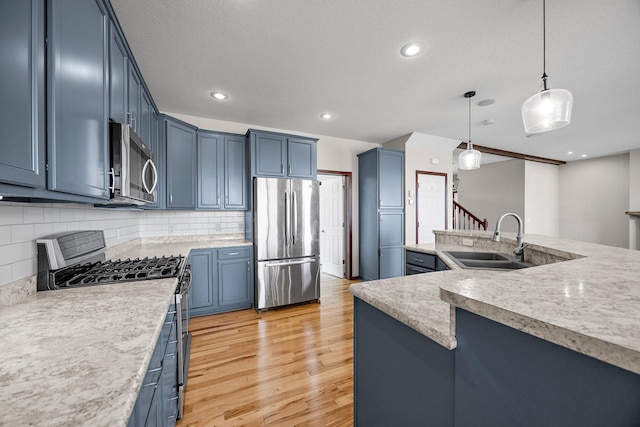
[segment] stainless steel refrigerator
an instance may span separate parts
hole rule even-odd
[[[320,299],[319,217],[319,182],[311,180],[255,177],[254,182],[254,203],[253,208],[254,244],[256,259],[255,306],[258,310]]]

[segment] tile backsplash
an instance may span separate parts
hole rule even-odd
[[[112,247],[142,237],[152,237],[198,235],[215,235],[239,233],[244,232],[244,211],[176,211],[172,210],[144,211],[138,209],[98,208],[77,204],[43,204],[0,202],[0,286],[37,274],[35,239],[68,231],[98,229],[104,231],[107,247]]]

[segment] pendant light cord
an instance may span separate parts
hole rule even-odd
[[[545,91],[548,90],[547,83],[547,79],[548,77],[546,73],[546,0],[543,0],[543,73],[542,77],[543,89],[541,90]]]
[[[469,97],[469,125],[468,123],[469,129],[469,138],[467,149],[472,149],[471,134],[471,97]]]

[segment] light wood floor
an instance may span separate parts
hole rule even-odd
[[[194,318],[189,325],[193,336],[184,416],[177,426],[353,426],[353,302],[348,290],[350,281],[328,277],[321,279],[321,304],[314,303],[263,312],[260,316],[254,309]]]

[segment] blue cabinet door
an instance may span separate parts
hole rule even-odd
[[[385,246],[404,245],[404,215],[402,211],[386,211],[379,214],[379,246]]]
[[[3,0],[0,4],[0,74],[0,141],[0,182],[9,183],[41,188],[45,186],[45,57],[44,46],[45,12],[44,0]]]
[[[153,104],[150,96],[145,90],[141,90],[140,100],[139,123],[138,130],[139,128],[139,135],[144,143],[146,145],[150,147],[152,131],[152,126]]]
[[[252,303],[251,292],[249,287],[252,268],[252,264],[251,259],[245,259],[218,261],[218,292],[221,311],[226,310],[245,308],[250,308]]]
[[[215,257],[218,252],[214,249],[191,250],[189,260],[191,264],[192,280],[192,286],[189,294],[190,316],[196,316],[203,315],[212,313],[218,304],[217,297],[217,287],[214,281],[217,279]]]
[[[128,61],[126,48],[124,43],[118,32],[115,24],[111,22],[110,27],[109,47],[110,65],[109,82],[110,86],[109,90],[110,98],[110,118],[119,123],[127,123],[128,104],[127,89]]]
[[[247,209],[247,198],[248,188],[246,166],[246,141],[244,137],[240,136],[226,136],[224,143],[224,208],[226,209],[243,210]]]
[[[196,129],[188,125],[167,117],[166,120],[165,135],[167,152],[166,162],[167,166],[166,175],[167,198],[166,203],[167,208],[172,209],[194,209],[196,205],[196,163]]]
[[[316,141],[307,139],[297,138],[288,138],[288,176],[291,177],[313,179],[317,178],[317,152]]]
[[[378,161],[378,177],[379,209],[392,208],[403,208],[404,192],[404,156],[402,152],[388,150],[380,150]]]
[[[379,279],[402,276],[404,275],[404,259],[403,261],[404,249],[402,246],[393,246],[389,247],[380,247],[380,257],[379,262],[380,268]]]
[[[224,168],[223,160],[224,138],[222,135],[211,132],[203,131],[197,131],[197,159],[198,169],[197,198],[197,207],[205,209],[218,209],[222,207],[222,182],[223,176],[222,172]]]
[[[133,130],[138,134],[140,134],[140,102],[141,90],[142,90],[140,77],[135,69],[130,62],[128,62],[127,83],[127,123],[131,125]]]
[[[97,0],[50,0],[48,4],[48,122],[48,188],[57,191],[105,199],[109,199],[107,172],[108,162],[108,18],[103,3]]]
[[[256,133],[252,135],[254,137],[255,163],[254,175],[265,176],[282,177],[286,176],[285,167],[287,160],[287,140],[286,136]]]

